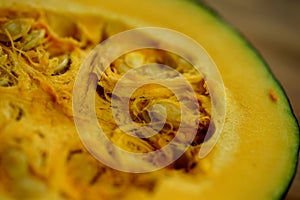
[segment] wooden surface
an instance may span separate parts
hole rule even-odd
[[[242,32],[265,59],[273,72],[284,88],[291,102],[295,114],[300,122],[300,0],[252,0],[248,1],[240,0],[203,0],[213,8],[224,18]],[[288,200],[300,200],[300,165],[298,165],[298,172],[286,198]]]

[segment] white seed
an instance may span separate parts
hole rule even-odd
[[[24,43],[23,50],[29,50],[37,46],[41,43],[43,38],[44,38],[46,33],[45,30],[41,29],[42,30],[35,30],[30,33],[26,38]]]
[[[125,63],[129,66],[133,68],[136,68],[142,66],[144,64],[145,58],[143,54],[137,52],[134,52],[127,54],[124,59]]]
[[[69,57],[68,55],[64,55],[61,60],[63,60],[55,67],[54,72],[54,74],[59,74],[63,72],[67,66],[69,62]]]
[[[13,41],[18,39],[26,35],[29,31],[33,22],[33,20],[29,19],[15,19],[9,21],[0,27],[0,41],[5,42],[9,42],[10,40],[10,36]]]

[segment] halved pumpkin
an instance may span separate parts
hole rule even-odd
[[[299,144],[299,127],[284,92],[262,59],[239,34],[203,5],[193,1],[147,0],[95,1],[90,0],[80,1],[44,1],[32,0],[23,2],[6,0],[0,3],[0,157],[0,199],[164,199],[281,199],[289,187],[296,170]],[[223,130],[216,145],[210,154],[202,159],[197,158],[197,148],[201,147],[201,142],[195,141],[196,146],[169,167],[158,171],[144,174],[133,174],[120,172],[104,165],[93,158],[82,145],[76,132],[72,112],[72,91],[75,78],[81,63],[93,47],[114,34],[132,27],[156,26],[176,30],[194,39],[205,48],[217,66],[222,76],[226,89],[226,118]],[[126,61],[126,55],[116,60],[105,82],[99,82],[97,102],[106,106],[104,111],[98,111],[99,121],[110,130],[111,139],[117,142],[120,136],[111,129],[109,105],[109,84],[116,71],[120,70]],[[168,65],[170,60],[178,67],[179,58],[166,52],[150,50],[128,53],[129,64],[133,62],[141,56],[144,60],[159,61]],[[199,90],[199,104],[206,119],[210,120],[209,107],[205,102],[210,98],[202,81],[203,90]],[[143,146],[147,151],[155,149],[161,140],[143,141],[133,141],[138,152]],[[169,93],[163,88],[156,87],[149,85],[145,91],[149,91],[149,98],[160,90]],[[138,114],[132,116],[142,123],[146,120]],[[206,129],[204,121],[201,131]],[[125,138],[124,149],[128,148]]]

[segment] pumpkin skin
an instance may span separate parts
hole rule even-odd
[[[151,176],[158,177],[158,184],[152,192],[137,189],[129,189],[121,196],[125,199],[165,199],[169,198],[178,199],[279,199],[283,197],[287,190],[295,173],[297,164],[299,143],[299,128],[287,98],[284,92],[262,59],[246,40],[207,8],[195,2],[189,1],[154,0],[150,1],[133,0],[111,1],[56,1],[51,2],[30,0],[23,6],[18,4],[21,8],[28,9],[37,8],[59,13],[85,22],[91,38],[96,38],[96,23],[102,19],[116,21],[123,21],[131,27],[155,26],[173,29],[187,35],[195,40],[204,47],[216,64],[221,74],[226,88],[227,102],[226,120],[223,132],[212,152],[201,161],[205,173],[188,175],[180,171],[164,172],[154,172]],[[1,155],[7,154],[8,149],[18,147],[18,144],[11,144],[14,135],[30,140],[33,144],[31,149],[21,148],[26,158],[9,163],[10,167],[20,171],[24,170],[15,166],[22,166],[23,160],[27,159],[30,167],[34,168],[33,162],[39,157],[31,152],[44,145],[48,146],[49,161],[45,167],[32,176],[24,175],[23,180],[1,173],[0,186],[0,197],[16,199],[22,197],[41,199],[102,199],[120,198],[120,194],[116,196],[109,195],[119,186],[110,185],[109,180],[110,176],[104,177],[101,184],[94,186],[90,186],[82,181],[83,177],[79,176],[80,183],[76,186],[78,179],[68,179],[70,175],[65,171],[70,170],[72,174],[81,173],[72,168],[86,169],[87,165],[76,165],[66,167],[65,161],[69,152],[79,149],[85,151],[80,142],[75,129],[72,115],[68,112],[71,102],[64,102],[65,107],[59,107],[49,94],[58,94],[54,87],[47,88],[47,80],[32,75],[33,79],[39,80],[38,88],[34,90],[23,87],[0,88],[1,110],[7,110],[6,101],[16,101],[24,107],[26,113],[25,118],[19,121],[4,118],[0,118],[1,134],[0,133]],[[43,143],[35,140],[33,134],[38,130],[46,133]],[[14,1],[2,1],[1,7],[12,5]],[[87,157],[85,161],[92,164],[96,163],[92,157]],[[0,168],[5,169],[5,160],[2,155]],[[30,190],[23,185],[26,181],[32,185]],[[10,152],[13,158],[18,157],[19,152]],[[133,175],[120,173],[130,180]],[[23,99],[28,97],[29,104],[24,104]],[[63,89],[70,92],[72,86]],[[37,95],[39,101],[32,101]],[[84,173],[94,173],[92,169]],[[130,5],[139,5],[137,9]],[[68,111],[62,113],[63,108]]]

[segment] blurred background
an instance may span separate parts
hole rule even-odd
[[[289,98],[298,121],[300,121],[300,0],[252,0],[248,1],[238,0],[199,0],[204,2],[215,10],[227,21],[239,30],[252,44],[260,53],[268,64],[278,80],[279,80],[286,92]],[[300,165],[298,165],[298,172],[286,198],[288,200],[300,200]]]

